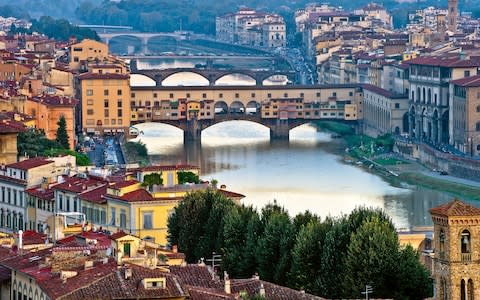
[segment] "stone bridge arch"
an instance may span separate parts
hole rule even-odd
[[[158,86],[159,84],[159,79],[160,81],[160,85],[165,86],[165,82],[168,80],[180,75],[193,74],[200,80],[205,80],[207,81],[203,84],[188,84],[188,81],[181,85],[189,86],[193,86],[195,85],[206,86],[211,85],[211,80],[201,72],[193,70],[180,70],[179,68],[178,72],[173,72],[167,73],[162,75],[158,74],[155,75],[154,79],[157,83]]]
[[[137,36],[133,34],[129,34],[125,33],[126,34],[113,35],[109,38],[105,40],[106,44],[110,47],[111,47],[112,42],[116,42],[116,41],[121,38],[130,40],[129,41],[128,43],[122,42],[121,44],[126,46],[127,47],[126,52],[128,55],[128,46],[133,46],[134,48],[134,53],[138,51],[140,51],[144,54],[144,50],[149,50],[143,48],[147,46],[147,44],[144,44],[144,42],[141,37]]]
[[[258,85],[258,81],[254,74],[252,74],[247,72],[235,71],[231,71],[233,72],[223,73],[219,74],[214,80],[213,85],[218,86],[225,86],[230,84],[221,84],[220,81],[225,78],[231,76],[235,77],[235,76],[239,77],[237,76],[243,77],[251,81],[252,84],[234,84],[237,85],[247,85],[245,86],[252,85]]]

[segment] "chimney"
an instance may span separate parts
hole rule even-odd
[[[227,294],[231,294],[231,282],[230,280],[227,272],[224,272],[224,279],[225,287],[224,285],[225,293]]]
[[[261,283],[260,287],[259,294],[261,297],[265,297],[265,289],[263,283]]]
[[[172,247],[172,251],[173,253],[177,253],[178,252],[178,248],[177,245],[173,245]]]
[[[19,236],[18,243],[18,247],[19,251],[21,251],[23,247],[23,231],[21,230],[18,231]]]
[[[127,268],[126,267],[124,276],[126,280],[131,279],[132,275],[132,270],[131,268]]]

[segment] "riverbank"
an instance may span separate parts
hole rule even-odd
[[[353,129],[346,125],[332,122],[317,122],[318,128],[331,132],[334,136],[342,138],[345,142],[345,162],[356,164],[366,171],[381,177],[390,184],[397,187],[403,188],[407,185],[414,186],[418,186],[434,190],[445,192],[461,198],[480,201],[480,183],[451,176],[443,176],[435,173],[415,160],[408,160],[388,149],[393,140],[386,135],[376,139],[366,136],[354,133]]]

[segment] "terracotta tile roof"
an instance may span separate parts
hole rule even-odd
[[[431,56],[423,56],[408,60],[408,64],[437,66],[444,67],[476,67],[480,66],[480,59],[477,57],[472,57],[469,59],[463,59],[457,54],[455,55]]]
[[[409,97],[406,95],[397,94],[374,85],[368,84],[364,84],[362,85],[363,89],[364,89],[379,95],[392,99],[406,99]]]
[[[460,86],[465,87],[480,87],[480,75],[474,75],[476,76],[472,76],[459,79],[450,81],[450,83]]]
[[[123,232],[125,231],[120,231],[115,233],[110,236],[110,239],[115,240],[126,236],[130,234]]]
[[[201,169],[197,166],[189,165],[152,165],[154,166],[149,166],[137,168],[132,168],[127,170],[127,171],[134,172],[141,172],[160,171],[183,170],[192,170],[192,169],[196,170]]]
[[[102,299],[142,299],[175,298],[186,297],[187,293],[182,286],[178,277],[172,274],[156,269],[151,269],[145,268],[135,265],[128,264],[126,267],[132,270],[132,275],[130,279],[125,279],[125,272],[126,268],[118,268],[109,274],[96,281],[84,282],[84,287],[80,288],[72,293],[60,298],[65,300]],[[165,288],[156,288],[146,289],[141,281],[146,278],[165,278],[166,281]],[[75,277],[70,280],[75,280]]]
[[[74,177],[70,177],[64,180],[66,181],[62,183],[60,183],[52,187],[53,189],[66,191],[76,193],[81,193],[90,189],[91,188],[98,186],[103,185],[107,182],[104,181],[99,179],[89,178]]]
[[[121,196],[108,195],[110,198],[122,200],[128,202],[133,202],[150,201],[155,200],[151,194],[147,191],[144,189],[140,188],[140,189],[127,193]]]
[[[54,190],[50,188],[48,189],[44,189],[39,186],[32,188],[25,191],[26,193],[30,195],[38,198],[44,200],[48,200],[53,201],[54,199]]]
[[[24,231],[22,239],[23,239],[23,243],[24,245],[28,245],[45,244],[47,237],[45,234],[39,233],[35,231],[29,230],[25,230],[27,231]],[[18,237],[18,233],[14,236]]]
[[[225,196],[225,197],[230,198],[245,198],[245,195],[229,191],[221,189],[217,189],[217,191]]]
[[[28,99],[32,101],[40,103],[45,104],[48,106],[57,106],[72,107],[78,104],[79,102],[78,100],[68,97],[60,96],[56,95],[52,95],[44,94],[46,95],[36,96]]]
[[[9,133],[18,133],[26,131],[26,126],[21,122],[13,120],[8,120],[4,119],[0,121],[0,133],[4,134]]]
[[[7,165],[5,166],[8,168],[13,168],[27,171],[34,168],[50,164],[55,162],[42,157],[37,157],[39,158],[32,158],[18,162]]]
[[[25,185],[28,183],[24,180],[19,179],[10,177],[9,176],[1,175],[0,176],[0,181],[6,181],[11,182],[16,184]]]
[[[140,183],[136,180],[129,180],[127,181],[122,181],[114,183],[110,188],[119,189]]]
[[[107,191],[108,185],[106,184],[94,189],[86,191],[78,195],[78,198],[89,202],[103,204],[107,202],[105,198],[106,193],[107,195]]]
[[[187,285],[201,287],[206,288],[210,288],[223,290],[224,286],[222,282],[218,280],[212,280],[212,276],[208,269],[206,265],[199,265],[189,264],[191,265],[179,266],[170,266],[170,273],[177,275],[181,279],[183,283]]]
[[[231,289],[232,293],[240,293],[241,291],[245,291],[251,296],[258,295],[260,290],[262,283],[265,290],[265,298],[268,299],[284,300],[297,299],[316,299],[320,300],[325,298],[323,298],[292,289],[261,280],[251,278],[253,279],[231,279]]]
[[[192,300],[215,300],[234,299],[238,299],[237,295],[233,294],[226,294],[225,292],[218,289],[207,288],[195,286],[187,286],[188,292]]]
[[[131,77],[127,74],[108,73],[104,74],[96,73],[92,73],[88,72],[77,76],[78,79],[81,80],[101,79],[105,80],[106,79],[125,80],[130,78]]]
[[[460,216],[480,216],[480,208],[471,205],[456,199],[450,202],[430,209],[429,212],[433,215],[437,215],[449,217]]]

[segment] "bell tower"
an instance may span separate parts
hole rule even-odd
[[[433,276],[435,283],[435,299],[442,300],[468,300],[479,299],[480,293],[480,208],[475,207],[458,200],[455,200],[449,203],[430,209],[434,226],[434,257]]]
[[[457,28],[458,7],[458,0],[448,0],[448,30],[455,33]]]

